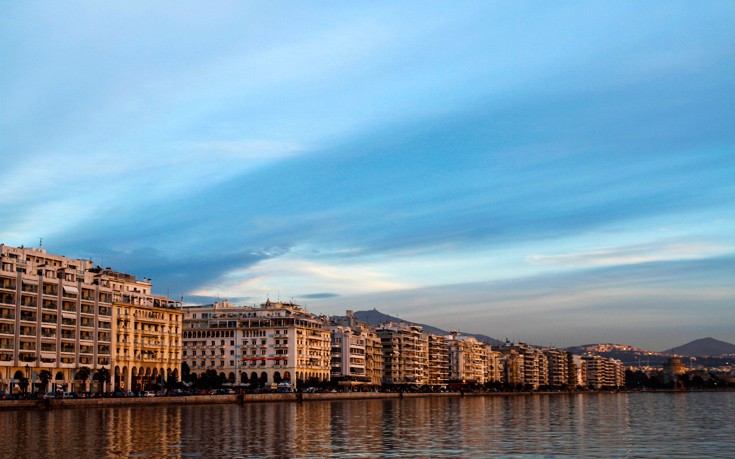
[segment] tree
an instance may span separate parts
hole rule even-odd
[[[86,389],[86,382],[90,375],[91,371],[88,367],[84,366],[82,366],[76,371],[75,380],[82,381],[84,385],[85,391]]]
[[[42,391],[47,393],[48,389],[48,384],[51,379],[52,379],[52,375],[50,371],[46,370],[42,370],[39,374],[39,378],[41,382]]]
[[[102,384],[99,391],[102,392],[107,386],[111,379],[111,375],[108,369],[106,368],[101,368],[97,371],[96,375],[96,379],[101,382],[102,382]]]
[[[20,377],[18,384],[21,390],[24,394],[27,394],[27,392],[29,385],[29,379],[26,377],[22,377],[21,379]]]

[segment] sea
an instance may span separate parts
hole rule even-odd
[[[232,404],[73,408],[0,412],[0,458],[461,458],[735,458],[735,392],[687,392],[683,393],[652,393],[544,394],[405,398],[399,399],[251,403]]]

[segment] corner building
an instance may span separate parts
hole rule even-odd
[[[245,384],[260,385],[287,382],[293,385],[310,380],[327,381],[330,377],[330,332],[324,319],[308,312],[296,304],[266,301],[258,307],[236,306],[225,300],[211,304],[184,307],[183,357],[192,374],[199,375],[211,369],[232,384]]]
[[[113,290],[113,316],[115,329],[113,381],[116,389],[137,391],[153,389],[155,385],[162,385],[169,380],[178,381],[180,377],[182,346],[181,338],[183,319],[181,304],[164,296],[151,294],[151,281],[147,279],[140,280],[131,275],[108,270],[103,271],[105,281]]]
[[[134,388],[128,372],[127,381],[120,367],[137,371],[141,368],[157,368],[159,373],[179,372],[180,359],[176,344],[180,339],[180,328],[154,329],[145,337],[140,333],[126,333],[117,319],[134,304],[142,311],[166,311],[168,320],[175,322],[172,316],[181,315],[171,300],[150,294],[150,281],[135,281],[134,277],[95,267],[91,261],[49,254],[43,248],[29,248],[0,245],[0,389],[9,392],[19,392],[22,381],[29,380],[28,391],[49,390],[79,391],[90,390],[112,390],[108,381],[115,387]],[[121,341],[127,344],[127,353],[121,353]],[[165,360],[152,360],[151,356],[165,356]],[[50,377],[44,388],[43,376]],[[119,280],[120,276],[127,277],[125,283]],[[135,309],[129,314],[138,315]]]

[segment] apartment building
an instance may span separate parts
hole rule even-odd
[[[89,385],[89,378],[102,370],[109,371],[111,367],[112,327],[112,292],[94,271],[91,261],[51,255],[41,248],[29,248],[0,245],[0,389],[10,392],[17,392],[23,379],[27,380],[31,391],[40,389],[41,372],[46,371],[51,373],[48,389],[82,390]]]
[[[174,303],[166,298],[150,294],[150,281],[135,281],[134,277],[101,269],[90,261],[49,254],[42,248],[29,248],[0,245],[0,389],[10,392],[18,390],[21,382],[28,379],[30,391],[42,389],[42,377],[49,378],[46,390],[111,390],[108,380],[116,387],[134,387],[129,379],[127,385],[123,384],[124,369],[130,369],[130,374],[139,374],[142,368],[156,368],[155,374],[169,374],[177,370],[180,362],[176,348],[167,349],[166,345],[178,343],[180,331],[173,327],[170,332],[156,330],[148,338],[162,342],[139,345],[141,334],[127,334],[123,329],[118,334],[120,313],[133,301],[139,303],[131,314],[140,315],[143,310],[150,312],[167,311],[167,316],[178,314]],[[128,335],[132,341],[128,347],[132,360],[125,360],[120,353],[120,339]],[[166,360],[134,359],[142,353],[147,356],[166,355]],[[139,292],[128,291],[126,286],[134,284]],[[127,281],[121,282],[119,276],[126,276]]]
[[[624,384],[624,367],[621,361],[615,359],[603,357],[598,355],[586,354],[581,357],[585,363],[587,384],[590,388],[598,390],[605,388],[611,388],[622,387]]]
[[[487,363],[486,382],[501,382],[503,375],[503,365],[502,360],[501,353],[495,350],[490,346],[486,346],[486,353],[487,355],[486,359]]]
[[[436,387],[446,386],[450,380],[449,357],[449,353],[448,340],[443,336],[428,334],[428,345],[429,353],[427,367],[427,384]]]
[[[330,333],[325,318],[309,313],[297,304],[267,301],[259,306],[236,306],[225,300],[206,305],[184,306],[183,358],[192,373],[198,375],[212,369],[232,384],[244,384],[261,385],[286,382],[294,385],[308,380],[327,381],[330,377],[330,358],[331,344]]]
[[[542,386],[548,385],[548,362],[542,350],[538,348],[522,343],[513,344],[506,342],[501,348],[501,352],[506,358],[506,364],[511,366],[507,369],[513,372],[506,375],[510,379],[506,381],[511,384],[521,384],[535,391]],[[523,369],[515,368],[515,365],[522,365]],[[522,355],[522,359],[518,357]]]
[[[381,340],[384,360],[383,383],[391,385],[406,385],[419,386],[428,384],[429,341],[427,334],[423,333],[422,327],[402,322],[398,323],[391,322],[376,326],[376,331]]]
[[[488,346],[473,337],[463,336],[457,331],[453,331],[450,335],[446,337],[448,346],[449,372],[449,377],[450,381],[474,384],[484,384],[487,380],[487,361],[488,355],[487,350]]]
[[[381,382],[383,362],[382,345],[377,333],[366,324],[359,322],[354,315],[353,310],[348,310],[345,317],[332,317],[329,328],[331,335],[331,379],[346,385],[366,385],[379,386]]]
[[[567,358],[569,387],[573,389],[576,388],[585,388],[588,386],[587,379],[587,373],[586,362],[581,356],[574,354],[568,354]]]
[[[568,353],[563,350],[552,348],[542,350],[548,363],[548,385],[554,387],[569,387],[569,370]]]

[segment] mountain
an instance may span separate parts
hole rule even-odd
[[[688,357],[711,356],[719,356],[727,354],[735,354],[735,345],[709,337],[692,341],[686,344],[664,351],[667,354],[674,354]]]
[[[404,322],[409,324],[421,326],[424,331],[431,334],[440,335],[448,335],[450,332],[433,326],[409,321],[405,320],[385,314],[375,309],[371,310],[365,311],[356,311],[354,314],[357,319],[371,325],[377,325],[388,322]],[[498,346],[502,344],[502,341],[488,336],[487,335],[467,333],[462,332],[462,335],[474,337],[476,339],[487,344]]]

